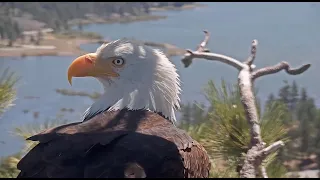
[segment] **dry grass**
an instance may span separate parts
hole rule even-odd
[[[55,35],[46,35],[42,41],[41,40],[40,46],[54,46],[57,48],[53,49],[40,49],[22,48],[18,48],[11,50],[0,49],[0,57],[15,57],[36,56],[68,56],[84,54],[85,52],[80,49],[80,45],[82,44],[91,43],[95,43],[99,41],[96,39],[86,38],[76,37],[78,38],[71,37],[69,38],[65,36],[63,37],[59,37]]]

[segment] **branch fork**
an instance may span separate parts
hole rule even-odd
[[[186,67],[189,67],[195,58],[200,58],[213,61],[218,61],[234,67],[239,71],[238,78],[238,84],[240,89],[241,101],[244,107],[247,119],[250,126],[251,141],[249,147],[250,148],[246,154],[245,158],[240,174],[240,178],[255,178],[257,173],[259,170],[264,178],[268,178],[265,167],[263,165],[263,160],[270,154],[276,151],[285,145],[282,141],[278,141],[266,147],[261,137],[261,133],[258,114],[255,102],[255,98],[252,90],[254,81],[258,78],[267,75],[276,73],[285,70],[290,75],[296,75],[301,74],[307,70],[312,65],[308,64],[305,64],[297,68],[291,68],[288,62],[283,61],[273,66],[265,67],[255,70],[255,66],[253,63],[256,57],[258,42],[257,40],[253,40],[251,44],[251,49],[249,57],[243,62],[228,56],[220,54],[212,53],[205,47],[208,43],[210,36],[209,31],[204,31],[205,37],[203,41],[198,46],[197,50],[194,51],[187,49],[182,61]]]

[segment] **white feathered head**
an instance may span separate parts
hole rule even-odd
[[[95,53],[91,53],[78,57],[73,61],[68,70],[68,81],[72,84],[72,77],[86,77],[90,76],[99,80],[104,87],[105,92],[92,106],[88,108],[84,115],[84,120],[89,119],[98,113],[106,110],[111,111],[126,108],[134,110],[141,109],[147,109],[155,112],[159,112],[171,120],[175,121],[175,108],[179,108],[180,82],[179,76],[175,67],[161,51],[144,45],[136,41],[125,38],[104,44],[99,47]]]

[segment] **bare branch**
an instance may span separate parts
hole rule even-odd
[[[312,64],[307,64],[300,66],[302,67],[296,68],[291,68],[288,62],[283,61],[283,62],[280,63],[276,65],[262,68],[257,70],[252,73],[252,78],[253,80],[259,77],[271,74],[274,74],[282,70],[285,70],[288,74],[292,75],[296,75],[301,74],[307,70],[311,65]]]
[[[203,41],[199,44],[197,49],[196,52],[210,52],[210,50],[206,48],[206,46],[208,43],[210,37],[210,33],[206,30],[202,31],[205,33],[205,37]],[[192,52],[191,50],[187,50],[187,53],[185,54],[183,59],[182,60],[182,61],[186,68],[187,67],[192,63],[192,59],[193,59],[190,55],[191,51]]]
[[[251,66],[254,60],[255,60],[257,47],[258,43],[258,39],[257,41],[256,39],[252,41],[251,48],[251,53],[249,57],[248,58],[244,63],[250,66]]]
[[[268,178],[268,177],[265,166],[263,165],[261,165],[260,170],[261,170],[261,174],[263,178]]]
[[[191,50],[187,50],[188,54],[187,58],[188,57],[192,59],[195,58],[202,58],[207,60],[218,61],[232,66],[239,70],[241,70],[243,67],[243,63],[233,58],[220,54],[212,53],[198,52],[196,51],[192,52]]]
[[[206,51],[205,47],[207,44],[210,37],[210,35],[208,31],[204,31],[205,35],[205,38],[203,42],[199,45],[197,50],[195,51],[193,51],[189,49],[186,50],[187,52],[184,56],[182,60],[183,64],[184,62],[185,67],[187,67],[191,64],[193,59],[196,58],[201,58],[209,60],[218,61],[219,61],[232,66],[239,70],[241,70],[243,67],[243,63],[233,58],[223,55],[214,53],[210,53],[207,51]]]
[[[196,51],[201,52],[209,52],[208,48],[207,50],[206,48],[206,44],[207,46],[210,37],[210,33],[206,30],[202,31],[205,33],[205,37],[204,39],[199,45]]]
[[[280,148],[284,146],[284,145],[283,141],[278,141],[272,144],[266,148],[264,148],[261,152],[262,157],[264,158],[271,154],[272,153],[276,151]]]
[[[208,42],[209,37],[209,33],[205,31],[206,35],[205,39],[198,47],[197,51],[187,50],[187,52],[182,60],[186,68],[192,63],[192,59],[197,58],[202,58],[208,60],[218,61],[232,66],[239,70],[238,80],[238,84],[240,89],[241,101],[244,107],[248,124],[250,125],[250,129],[251,141],[249,145],[249,149],[246,154],[242,167],[240,171],[240,177],[245,178],[255,178],[257,173],[260,167],[262,177],[268,178],[265,167],[264,167],[262,162],[268,155],[277,150],[285,144],[281,141],[276,142],[266,148],[264,143],[261,137],[261,131],[258,114],[255,102],[256,102],[254,94],[252,90],[254,87],[254,79],[269,74],[273,74],[278,72],[284,69],[288,74],[295,75],[300,74],[307,70],[311,65],[307,64],[295,69],[291,68],[287,62],[282,62],[274,66],[262,68],[255,71],[252,71],[254,67],[253,62],[255,60],[258,42],[257,40],[252,40],[251,50],[251,54],[247,60],[243,63],[238,60],[225,55],[206,52],[204,48]]]
[[[274,143],[266,148],[265,148],[261,151],[260,151],[259,155],[262,161],[264,161],[265,158],[272,153],[276,151],[280,148],[284,146],[284,143],[282,141],[278,141]],[[261,164],[260,168],[261,174],[263,178],[268,178],[267,171],[266,173],[266,168],[264,164]]]

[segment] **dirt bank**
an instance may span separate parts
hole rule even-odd
[[[95,43],[99,41],[99,39],[79,38],[80,37],[74,38],[61,38],[57,37],[54,35],[47,35],[41,42],[39,46],[31,45],[17,45],[14,47],[10,48],[8,47],[0,48],[0,57],[13,57],[36,56],[52,56],[75,55],[79,55],[85,53],[85,52],[80,49],[80,45],[83,44],[91,43]]]

